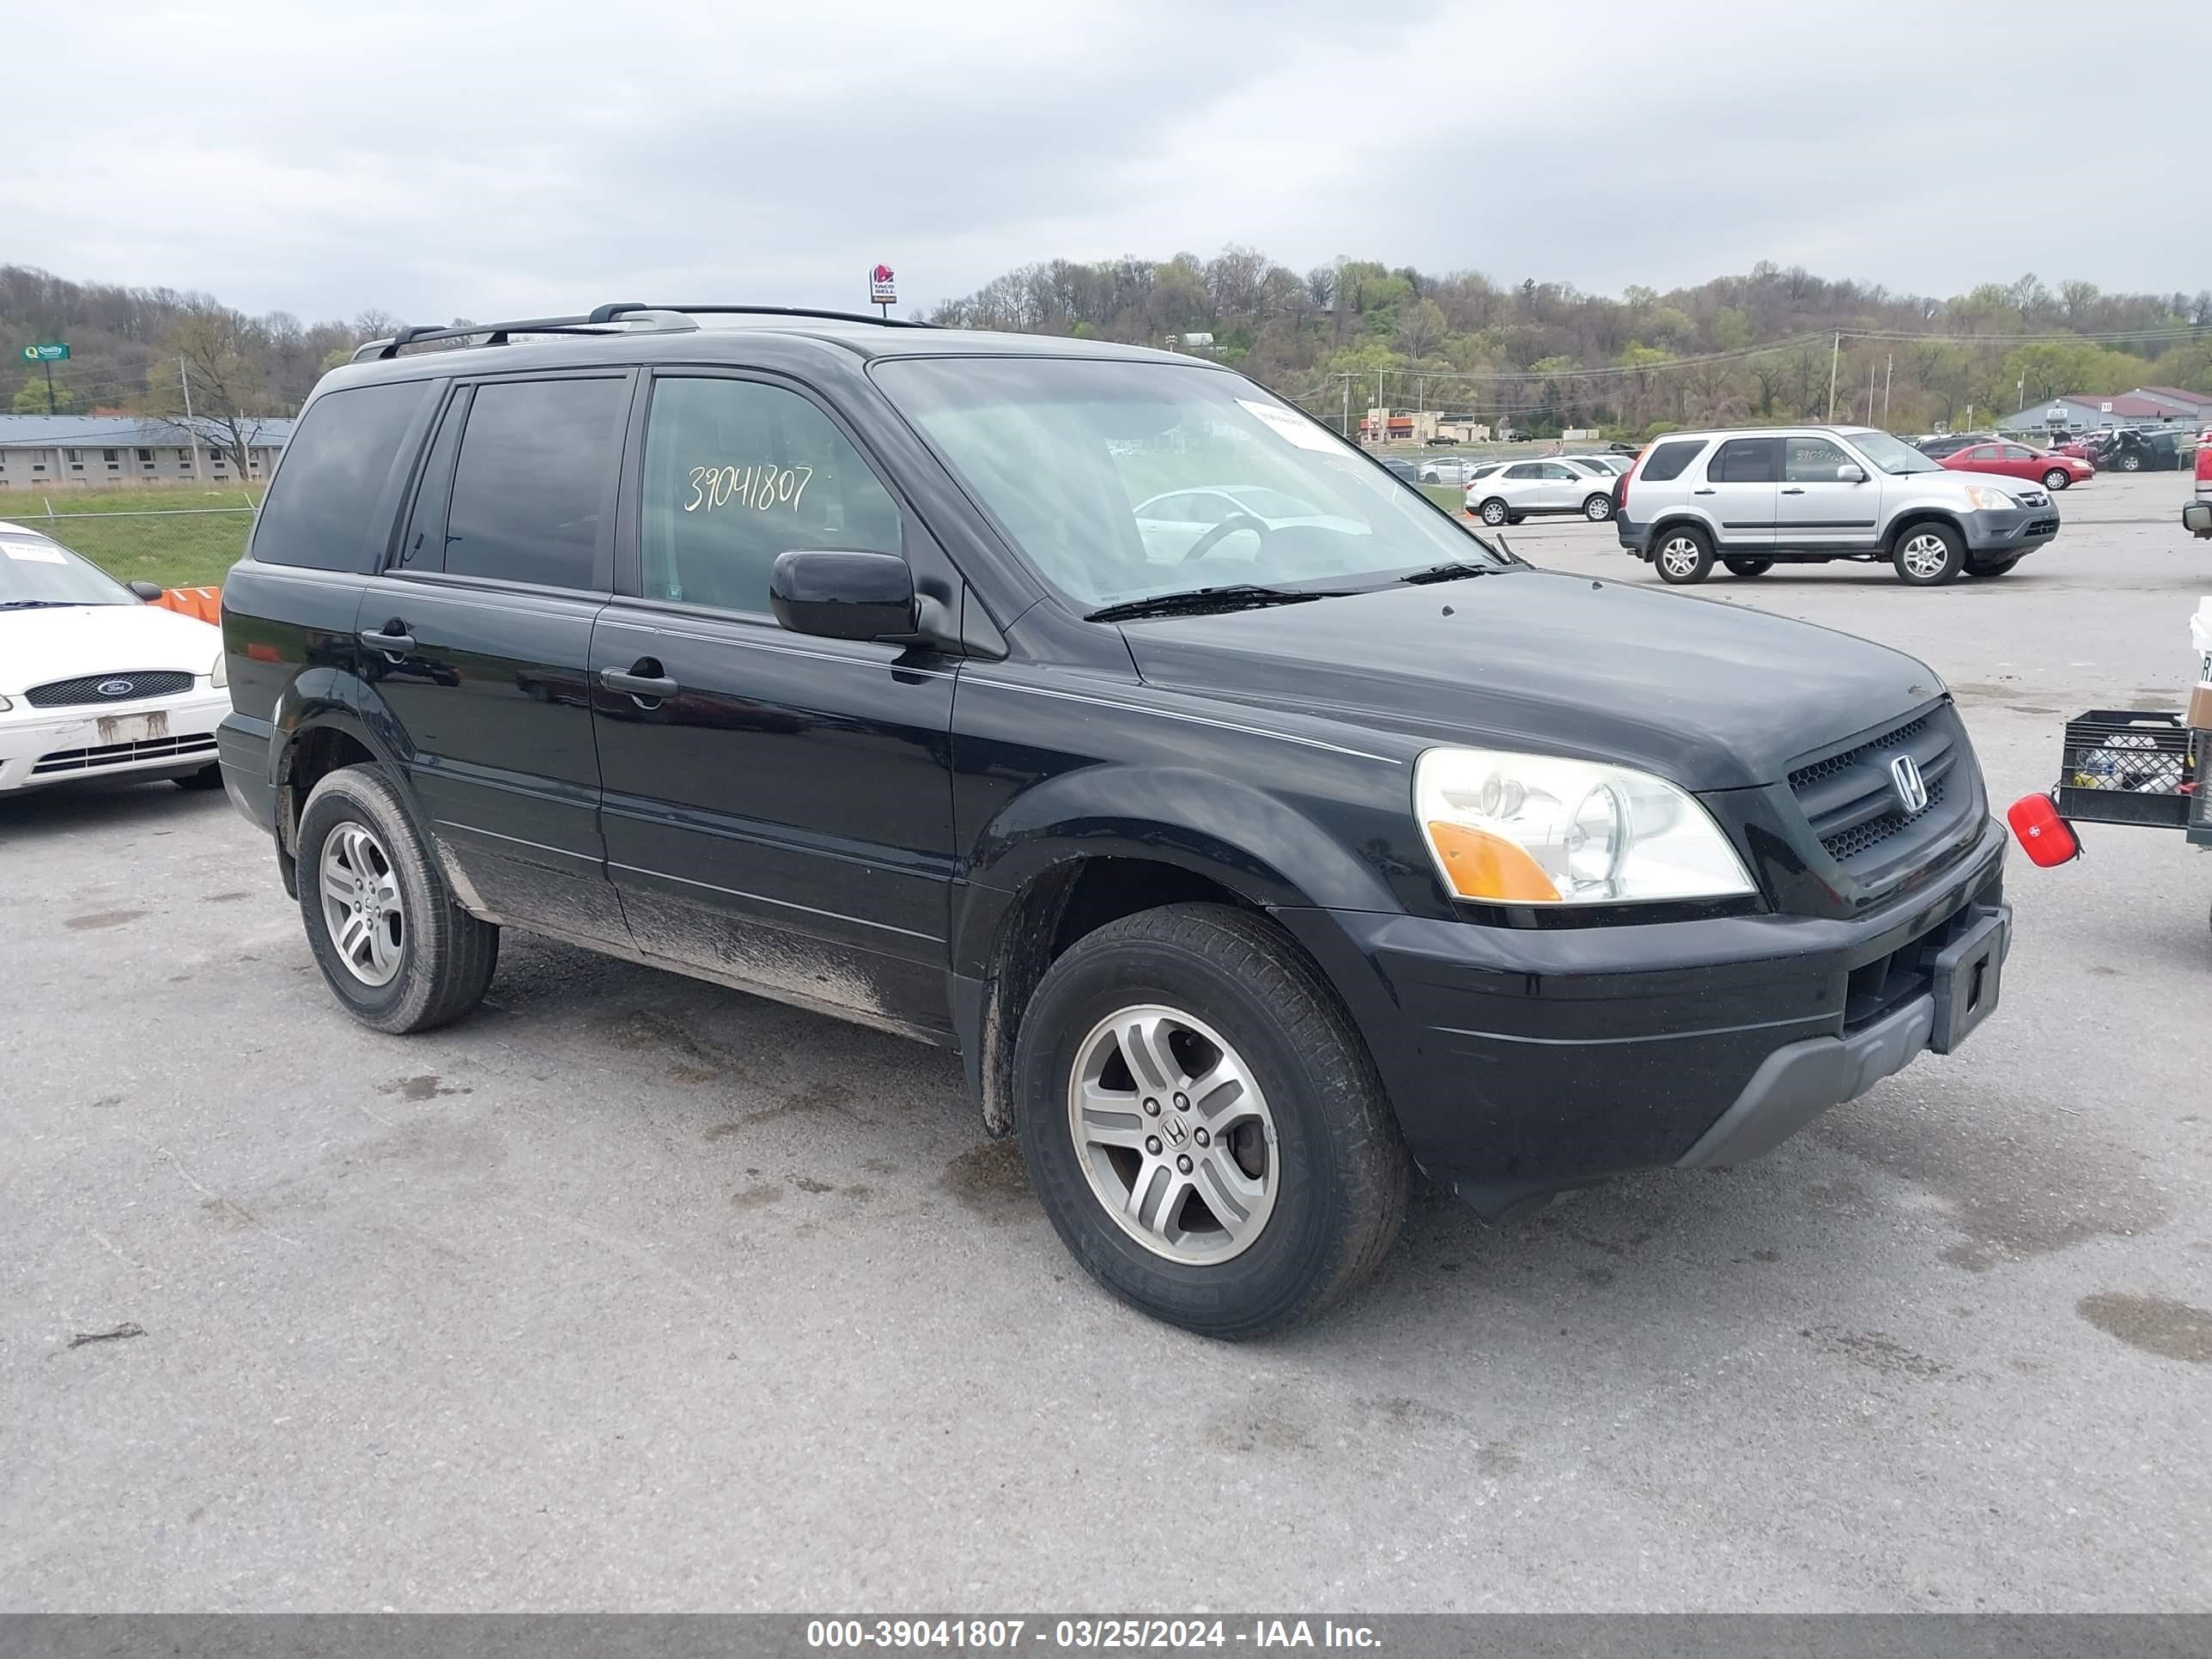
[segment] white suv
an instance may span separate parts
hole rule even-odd
[[[2061,520],[2048,489],[2017,480],[1949,470],[1887,433],[1860,428],[1808,427],[1669,434],[1649,446],[1615,488],[1613,507],[1620,544],[1656,568],[1663,581],[1679,585],[1701,582],[1718,562],[1740,578],[1762,576],[1777,562],[1889,562],[1907,585],[1934,586],[1960,576],[1996,577],[2057,535]]]
[[[1570,457],[1515,462],[1469,483],[1465,498],[1467,511],[1491,526],[1516,524],[1530,515],[1573,514],[1600,523],[1613,516],[1614,483],[1611,474],[1602,468],[1574,465]]]

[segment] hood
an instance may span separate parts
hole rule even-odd
[[[222,631],[211,624],[161,607],[145,605],[112,605],[0,611],[0,694],[13,694],[53,680],[137,670],[173,669],[206,677],[222,647]]]
[[[1146,683],[1427,738],[1624,762],[1698,790],[1757,787],[1780,780],[1792,760],[1935,701],[1944,690],[1936,672],[1908,656],[1855,636],[1721,603],[1565,574],[1522,570],[1250,611],[1127,623],[1122,630]]]

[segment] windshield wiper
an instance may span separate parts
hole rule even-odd
[[[18,599],[0,601],[0,611],[7,611],[40,608],[74,608],[82,602],[44,599]]]
[[[1247,584],[1231,584],[1168,592],[1109,605],[1087,614],[1086,621],[1115,621],[1229,611],[1303,602],[1345,595],[1340,591],[1297,590]]]
[[[1447,562],[1431,566],[1398,579],[1402,584],[1420,585],[1449,581],[1499,573],[1501,567],[1462,562]]]

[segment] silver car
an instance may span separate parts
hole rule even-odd
[[[1419,467],[1419,482],[1462,486],[1467,483],[1474,469],[1480,464],[1465,456],[1444,456],[1425,461]]]
[[[1491,526],[1515,524],[1531,515],[1578,515],[1599,523],[1612,516],[1615,479],[1606,469],[1577,465],[1569,457],[1512,462],[1468,483],[1465,509]]]
[[[1704,581],[1717,562],[1741,579],[1763,575],[1778,562],[1888,562],[1908,585],[1933,586],[1965,575],[1995,578],[2057,535],[2061,518],[2047,489],[2019,480],[1951,471],[1884,431],[1825,426],[1668,434],[1650,445],[1614,491],[1615,523],[1621,547],[1655,566],[1663,581],[1681,586]]]

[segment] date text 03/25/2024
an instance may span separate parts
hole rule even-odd
[[[1056,1650],[1164,1650],[1243,1646],[1258,1649],[1371,1649],[1379,1645],[1378,1635],[1369,1625],[1301,1618],[1259,1618],[1234,1622],[1220,1619],[1098,1618],[1057,1619],[1026,1617],[988,1619],[830,1619],[808,1621],[805,1643],[811,1649],[1009,1649],[1042,1644]]]

